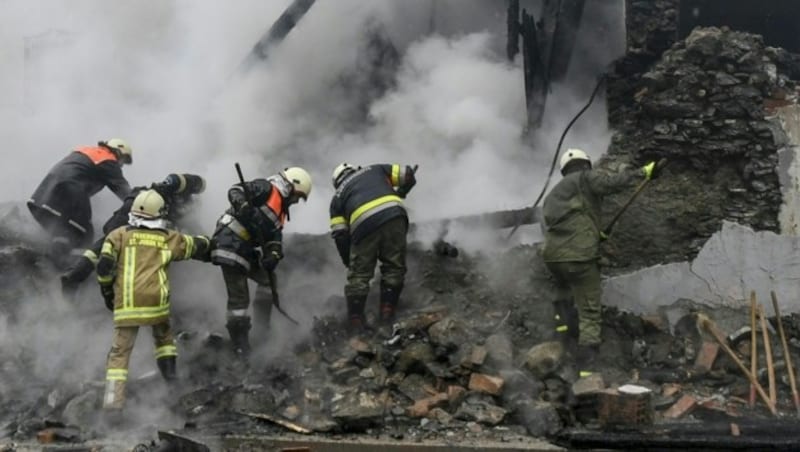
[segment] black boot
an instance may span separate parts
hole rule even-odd
[[[66,298],[72,298],[77,290],[81,282],[85,281],[95,269],[95,266],[92,260],[85,256],[80,256],[68,270],[61,275],[62,292]]]
[[[366,328],[366,321],[364,312],[367,296],[347,296],[347,306],[349,322],[348,329],[351,334],[359,334],[364,332]]]
[[[402,291],[402,287],[392,287],[381,284],[380,305],[379,321],[384,324],[389,324],[394,321],[401,291]]]
[[[157,358],[157,364],[163,378],[169,383],[173,382],[177,379],[176,360],[176,356],[168,356],[168,357]]]
[[[249,316],[236,316],[234,317],[229,317],[226,326],[229,333],[233,348],[235,354],[240,357],[247,358],[250,352],[249,333],[251,326],[251,321]]]
[[[567,352],[574,354],[576,349],[579,335],[579,323],[578,312],[571,300],[558,300],[554,302],[555,320],[555,330],[554,339],[560,341]]]

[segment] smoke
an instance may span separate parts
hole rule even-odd
[[[48,169],[72,147],[119,136],[134,147],[134,164],[123,170],[133,185],[149,184],[172,172],[195,172],[207,178],[207,187],[191,220],[202,228],[191,232],[212,234],[215,220],[227,206],[226,190],[237,180],[232,163],[241,162],[246,178],[266,177],[287,166],[302,165],[311,172],[315,185],[309,200],[294,207],[285,233],[326,233],[331,194],[330,171],[343,160],[360,166],[375,163],[419,164],[418,183],[406,201],[413,222],[529,206],[544,183],[558,136],[593,88],[593,78],[617,50],[600,47],[613,23],[583,28],[576,53],[579,75],[552,89],[542,132],[524,142],[525,106],[521,60],[509,63],[503,55],[505,17],[502,2],[408,0],[342,0],[317,2],[282,43],[270,49],[268,61],[243,74],[236,70],[254,44],[291,1],[287,0],[222,2],[185,0],[128,2],[32,0],[0,0],[0,55],[5,63],[0,79],[0,130],[5,140],[6,165],[0,166],[0,202],[26,201]],[[69,367],[77,379],[102,376],[104,351],[110,342],[110,323],[93,286],[84,294],[96,307],[91,315],[63,320],[41,315],[62,301],[55,287],[33,298],[21,318],[42,339],[25,345],[38,351],[36,369],[52,372]],[[341,294],[345,277],[332,246],[304,253],[318,253],[328,268],[280,268],[287,312],[299,317],[306,332],[314,316],[343,310],[343,306],[325,304],[329,296]],[[190,320],[181,323],[197,330],[222,329],[225,293],[219,269],[208,265],[177,263],[173,274],[175,308]],[[610,140],[602,101],[598,101],[575,127],[565,145],[582,147],[597,158]],[[370,85],[369,50],[377,35],[391,40],[400,56],[393,85],[383,92]],[[279,353],[300,339],[296,329],[273,313],[270,353]],[[471,250],[496,246],[498,236],[485,232],[463,231],[455,233]],[[106,192],[94,200],[97,230],[119,202]],[[130,368],[152,368],[152,354],[142,332]],[[586,18],[611,16],[609,2],[589,2]],[[0,335],[13,341],[13,332]]]

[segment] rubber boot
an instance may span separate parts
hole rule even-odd
[[[229,333],[234,353],[239,357],[247,359],[250,353],[249,332],[251,325],[251,321],[249,316],[238,316],[236,317],[230,317],[226,323],[226,327]]]
[[[272,294],[269,286],[258,285],[256,289],[252,305],[253,307],[253,316],[252,320],[255,327],[253,338],[256,344],[261,344],[266,342],[268,335],[271,321],[272,303]]]
[[[347,296],[347,306],[349,322],[348,325],[348,330],[350,334],[362,334],[366,329],[366,320],[364,312],[366,303],[366,296]]]
[[[81,282],[85,281],[95,269],[94,263],[87,256],[80,256],[70,268],[66,272],[61,275],[62,292],[65,298],[72,299],[74,296]]]
[[[176,357],[174,356],[168,356],[168,357],[157,358],[157,364],[160,372],[165,381],[171,383],[177,380]]]
[[[394,320],[396,315],[396,311],[402,287],[392,287],[381,284],[380,305],[379,320],[381,324],[391,324]]]

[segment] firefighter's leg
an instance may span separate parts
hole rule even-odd
[[[365,309],[366,301],[370,288],[369,283],[374,273],[379,247],[380,233],[374,232],[357,243],[351,245],[350,256],[350,265],[348,269],[347,280],[345,287],[349,324],[352,333],[362,332],[366,324]]]
[[[163,378],[168,382],[174,382],[177,378],[177,371],[176,367],[177,351],[169,320],[152,326],[152,332],[155,348],[155,356],[159,370]]]
[[[95,269],[96,264],[99,258],[98,254],[92,249],[86,249],[82,255],[73,261],[73,263],[67,271],[61,275],[62,292],[66,298],[73,298],[75,292],[83,281],[89,277]]]
[[[249,302],[248,275],[244,270],[234,266],[221,265],[221,266],[228,296],[226,320],[226,327],[230,336],[234,352],[239,356],[246,357],[250,353],[249,332],[251,325],[250,318],[248,314]]]
[[[554,323],[554,338],[562,343],[566,349],[574,352],[577,343],[579,332],[578,316],[570,287],[569,277],[568,272],[570,264],[565,262],[551,262],[545,264],[553,277],[556,291],[556,296],[553,303]]]
[[[571,280],[570,285],[579,315],[579,346],[598,346],[601,341],[601,276],[597,262],[572,263]]]
[[[406,270],[407,234],[407,222],[405,218],[397,218],[385,224],[381,231],[382,236],[379,248],[379,258],[381,265],[380,322],[389,323],[394,320],[400,295],[403,288]]]
[[[256,342],[263,342],[268,334],[270,325],[273,300],[269,277],[266,271],[262,269],[250,273],[250,279],[253,279],[257,284],[255,291],[253,302],[253,323],[256,324],[254,333]],[[277,274],[276,276],[276,285],[277,283]]]
[[[124,407],[125,401],[126,386],[130,356],[135,342],[138,331],[138,327],[134,326],[132,327],[115,327],[113,332],[112,345],[107,358],[106,385],[103,400],[103,408],[109,410],[120,410]]]

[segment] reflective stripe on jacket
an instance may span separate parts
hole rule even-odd
[[[103,244],[101,258],[109,258],[116,263],[114,273],[107,275],[98,272],[98,283],[103,284],[114,284],[114,321],[117,326],[153,325],[169,318],[170,296],[167,270],[171,261],[190,259],[208,247],[208,239],[201,236],[195,237],[181,234],[173,230],[159,230],[126,226],[115,229],[108,234]],[[206,242],[197,246],[197,239]]]
[[[337,190],[331,202],[330,211],[330,223],[331,231],[334,236],[349,233],[353,243],[357,243],[387,221],[399,217],[408,217],[402,199],[394,188],[404,188],[407,180],[408,167],[399,165],[377,164],[359,169],[346,177]]]

